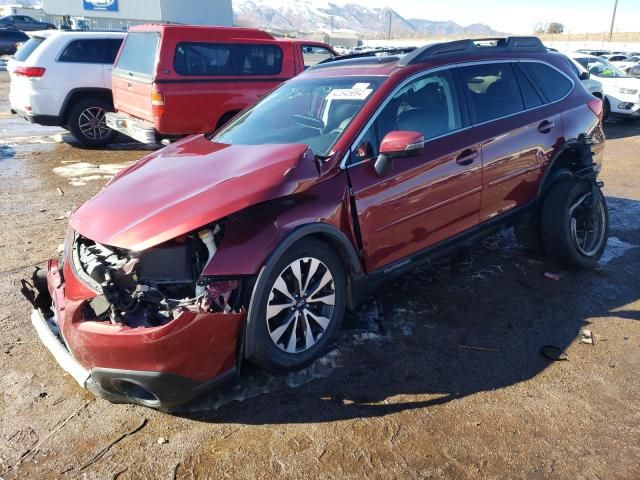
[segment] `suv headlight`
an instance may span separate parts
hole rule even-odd
[[[616,87],[616,89],[619,93],[629,95],[634,95],[638,93],[638,90],[636,89],[632,89]]]

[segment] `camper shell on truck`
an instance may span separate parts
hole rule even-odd
[[[113,88],[116,113],[108,114],[107,123],[111,128],[144,143],[155,143],[164,138],[175,138],[190,134],[206,132],[217,129],[243,109],[253,104],[262,96],[283,82],[295,76],[307,68],[335,55],[330,46],[320,42],[285,39],[276,39],[267,33],[257,29],[176,25],[144,25],[131,28],[126,38],[113,71]]]

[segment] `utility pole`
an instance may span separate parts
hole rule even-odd
[[[609,38],[608,39],[610,43],[612,41],[612,37],[615,21],[616,14],[618,2],[618,0],[614,0],[614,7],[611,22],[609,34]]]
[[[331,19],[331,33],[333,36],[334,28],[334,17],[332,14]]]
[[[392,12],[390,11],[388,12],[389,16],[389,20],[388,35],[388,40],[392,39],[391,38],[391,30],[392,16]]]

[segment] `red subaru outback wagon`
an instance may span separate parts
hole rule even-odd
[[[537,38],[515,37],[477,42],[466,40],[424,47],[404,56],[363,57],[324,62],[279,87],[216,133],[192,136],[151,154],[115,176],[102,191],[72,214],[62,260],[50,260],[46,275],[33,276],[41,293],[31,321],[60,364],[83,386],[110,400],[163,408],[172,407],[233,376],[246,358],[268,369],[296,369],[318,357],[336,334],[345,311],[380,283],[424,261],[499,229],[515,226],[519,240],[569,267],[584,269],[594,266],[605,248],[608,232],[608,210],[597,179],[604,145],[601,102],[585,90],[566,57],[546,50]]]

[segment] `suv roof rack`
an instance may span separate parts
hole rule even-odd
[[[349,54],[328,58],[317,64],[320,65],[338,61],[360,58],[371,57],[386,57],[388,56],[406,54],[415,51],[418,47],[406,47],[402,48],[395,48],[377,49],[369,51]]]
[[[523,52],[546,53],[547,49],[538,37],[518,36],[511,37],[502,37],[488,38],[468,39],[434,44],[422,47],[414,51],[400,60],[398,65],[402,66],[426,62],[435,57],[446,55],[452,55],[471,56],[483,53],[488,51],[492,52]]]

